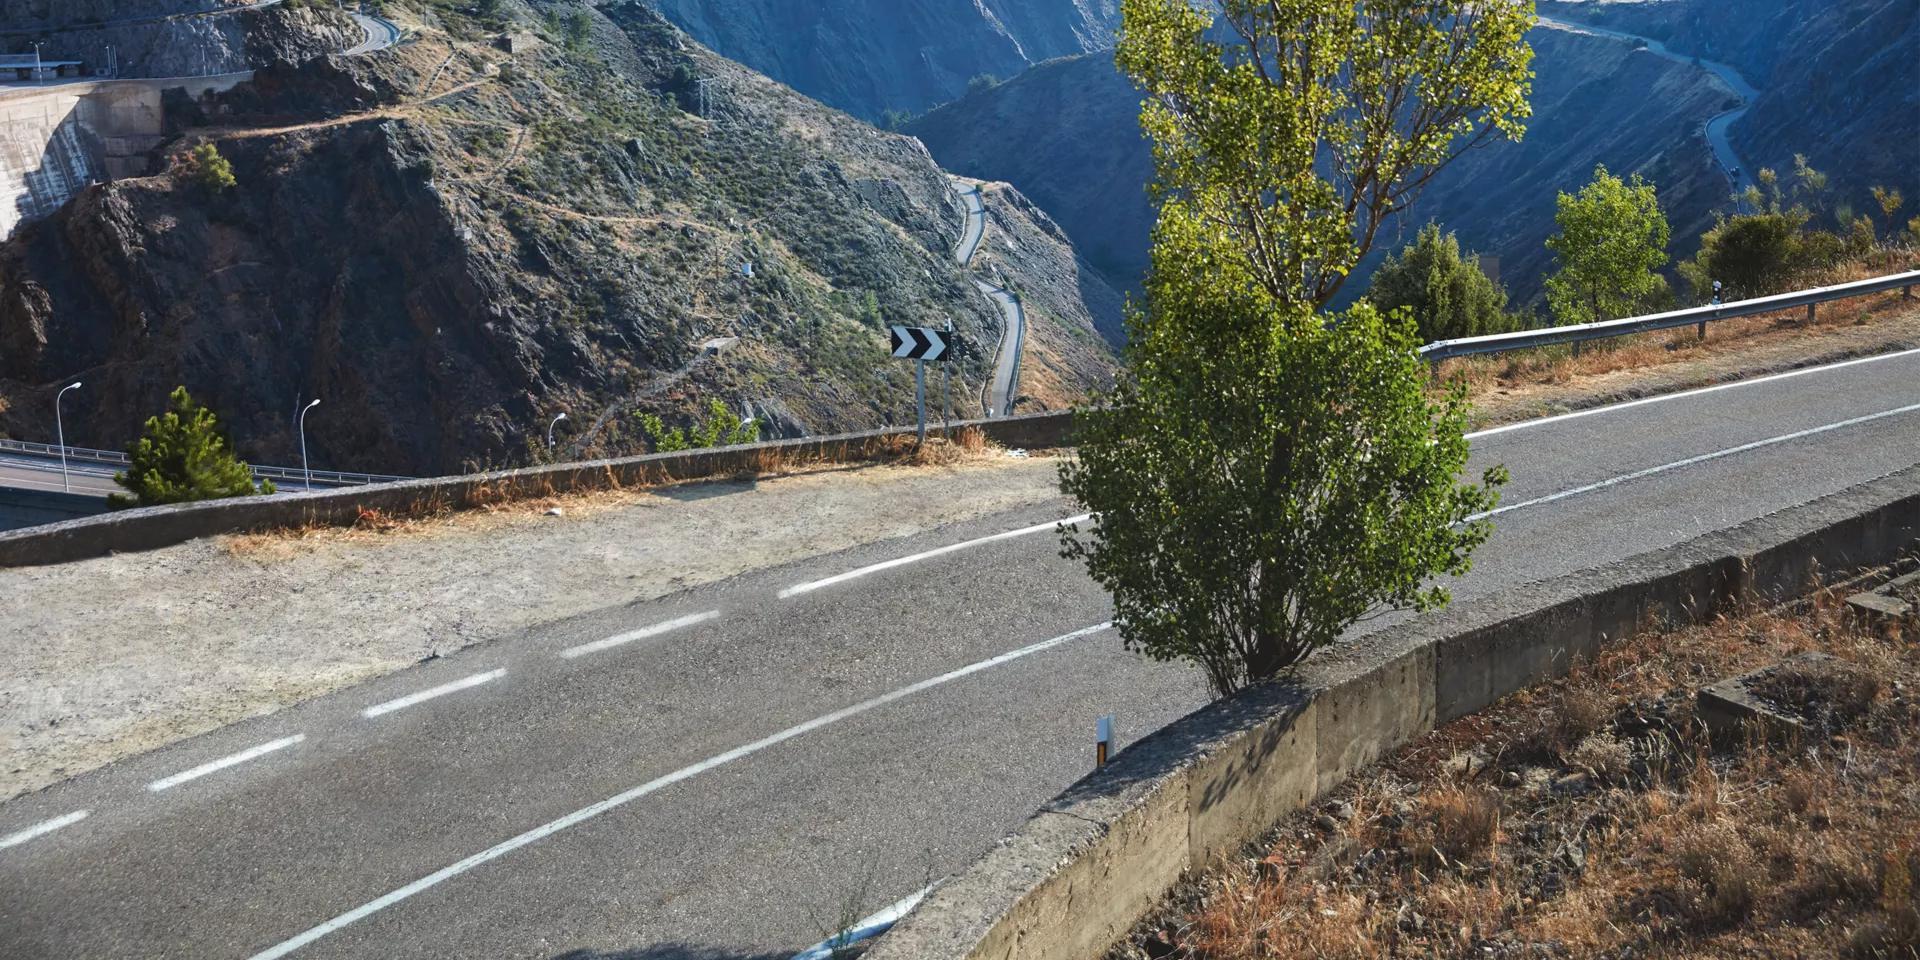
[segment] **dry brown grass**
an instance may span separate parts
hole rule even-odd
[[[1920,308],[1920,301],[1903,299],[1900,290],[1819,305],[1814,322],[1808,324],[1805,308],[1751,317],[1735,318],[1708,323],[1704,340],[1693,326],[1584,344],[1578,357],[1566,346],[1444,361],[1435,372],[1439,382],[1464,381],[1476,403],[1630,371],[1645,371],[1664,366],[1696,362],[1788,341],[1816,339],[1837,328],[1869,325],[1889,317],[1909,315]],[[1874,264],[1854,264],[1821,281],[1827,285],[1920,268],[1920,252],[1896,250],[1884,252]]]
[[[1327,803],[1352,817],[1341,822],[1310,809],[1283,823],[1269,840],[1191,882],[1112,953],[1114,957],[1275,958],[1784,958],[1916,958],[1920,943],[1913,877],[1920,869],[1920,697],[1920,646],[1901,636],[1873,636],[1856,629],[1830,595],[1805,608],[1755,613],[1670,632],[1648,630],[1606,651],[1597,663],[1433,732],[1344,786]],[[1849,660],[1879,684],[1838,688],[1860,707],[1832,738],[1794,748],[1755,741],[1716,748],[1693,717],[1693,695],[1700,687],[1812,650]]]

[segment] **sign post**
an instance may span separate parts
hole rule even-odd
[[[952,333],[948,330],[899,326],[891,326],[892,357],[917,361],[916,378],[916,393],[919,443],[924,444],[926,421],[924,364],[928,361],[948,361],[952,352]]]

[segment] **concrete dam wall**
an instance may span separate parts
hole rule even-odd
[[[223,92],[252,76],[248,72],[192,79],[96,81],[0,89],[0,239],[10,236],[19,224],[49,216],[91,183],[148,174],[148,154],[165,139],[163,89],[183,88],[196,100],[211,92]]]

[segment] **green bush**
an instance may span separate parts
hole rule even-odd
[[[1515,329],[1518,323],[1507,312],[1507,292],[1487,277],[1471,254],[1463,256],[1454,233],[1441,234],[1438,225],[1430,222],[1420,230],[1415,242],[1396,254],[1391,254],[1373,275],[1367,297],[1381,312],[1390,313],[1405,308],[1416,322],[1420,340],[1429,342],[1490,334]]]
[[[1710,296],[1713,280],[1724,284],[1723,301],[1761,297],[1794,289],[1816,272],[1831,268],[1844,252],[1843,244],[1831,234],[1803,229],[1810,215],[1799,208],[1724,218],[1702,236],[1700,249],[1694,260],[1681,263],[1677,268],[1702,301]]]
[[[216,145],[209,142],[195,147],[191,153],[188,167],[191,178],[210,192],[219,193],[237,185],[230,162],[221,156]]]
[[[745,424],[718,399],[710,402],[707,423],[694,425],[690,430],[675,428],[669,430],[658,416],[645,413],[635,413],[641,429],[648,439],[653,453],[664,453],[750,443],[757,441],[759,432],[758,424]]]
[[[971,78],[967,84],[966,93],[970,95],[992,89],[999,84],[998,78],[989,73],[982,73]]]
[[[114,509],[273,493],[276,487],[267,480],[256,490],[247,464],[235,458],[230,441],[212,412],[194,402],[184,387],[177,388],[170,396],[168,413],[147,419],[143,437],[125,448],[130,460],[128,468],[115,476],[115,481],[132,495],[110,495],[109,506]]]

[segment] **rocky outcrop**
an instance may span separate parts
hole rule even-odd
[[[787,0],[652,0],[659,11],[708,47],[828,104],[872,121],[888,110],[919,112],[962,95],[970,78],[984,73],[1005,79],[1041,60],[1111,47],[1119,21],[1118,0],[818,0],[801,4]]]
[[[246,459],[271,464],[298,460],[297,411],[321,398],[305,429],[315,467],[423,476],[543,458],[545,423],[569,411],[557,438],[585,457],[645,450],[633,413],[644,410],[682,427],[717,400],[787,436],[908,423],[914,409],[912,365],[888,359],[886,325],[956,325],[970,342],[997,341],[1003,320],[949,256],[963,218],[946,177],[917,139],[879,131],[695,46],[644,7],[623,6],[595,15],[592,51],[541,41],[512,58],[493,47],[418,44],[364,60],[271,66],[211,104],[162,154],[166,174],[91,187],[51,218],[27,225],[0,247],[0,436],[51,436],[51,390],[80,378],[86,399],[65,403],[68,442],[119,447],[179,384],[219,413]],[[188,174],[185,156],[204,140],[231,162],[237,187],[211,191]],[[955,397],[971,396],[992,371],[990,356],[954,365]],[[1094,335],[1080,362],[1093,364],[1108,348]],[[689,78],[714,79],[704,105]],[[1067,305],[1060,320],[1089,325]],[[432,78],[436,101],[417,99]],[[724,352],[704,346],[736,337]]]
[[[115,62],[120,78],[188,77],[245,72],[279,60],[297,61],[342,51],[365,36],[348,14],[333,5],[275,6],[206,15],[192,15],[242,5],[204,2],[160,2],[128,4],[58,0],[51,5],[55,15],[17,19],[0,10],[0,53],[31,53],[38,42],[46,58],[85,61],[90,74]],[[38,0],[14,0],[32,12]]]

